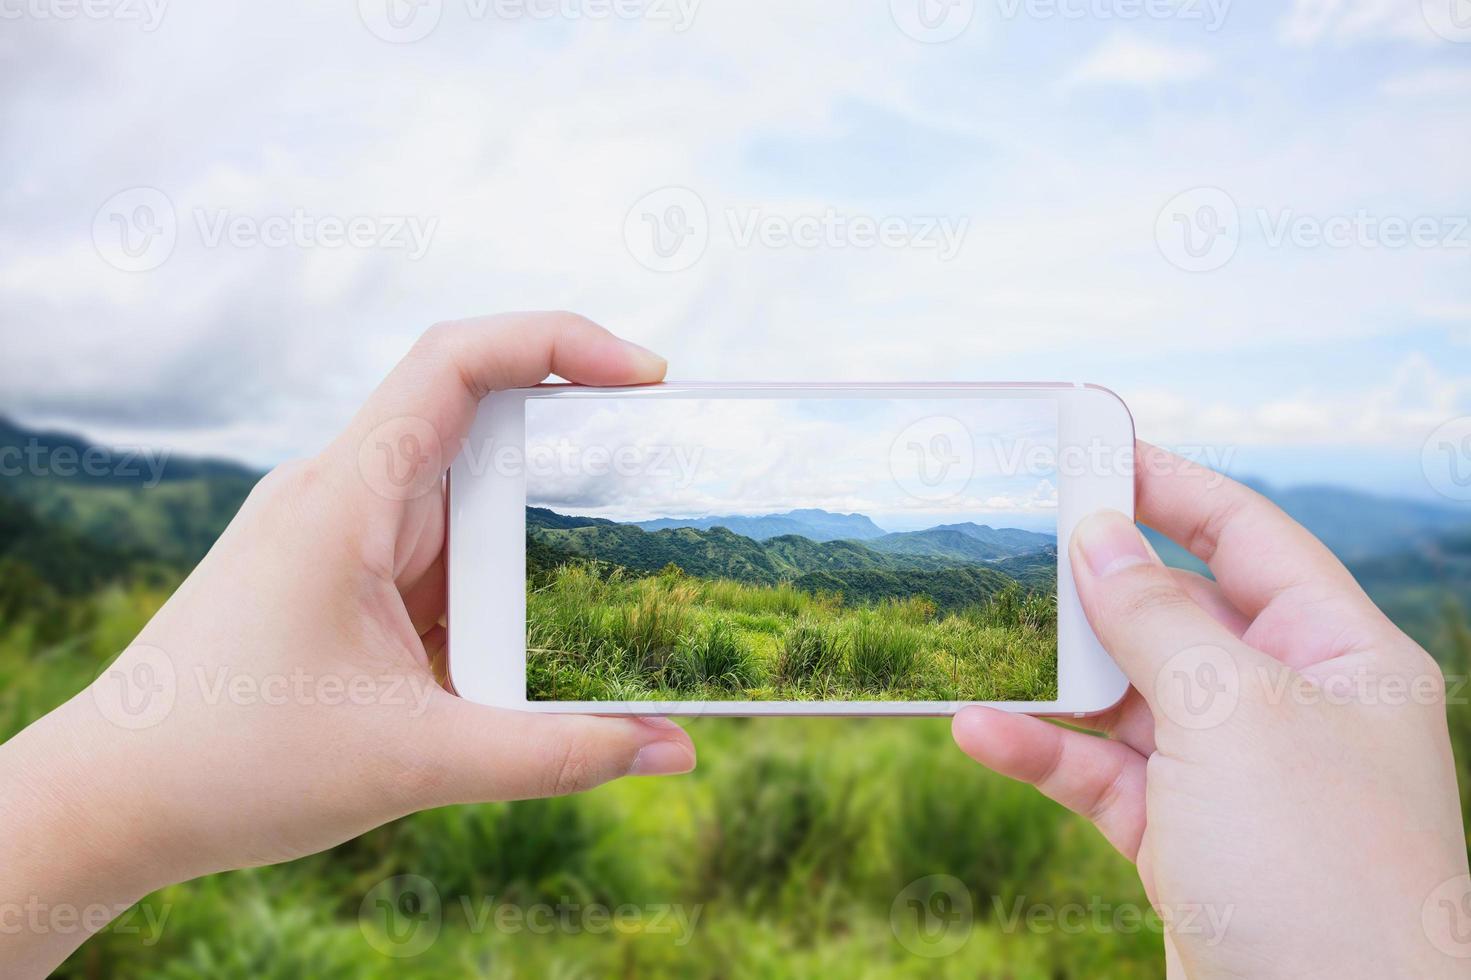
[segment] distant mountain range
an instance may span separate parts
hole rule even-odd
[[[656,521],[622,524],[602,519],[573,517],[543,508],[527,507],[528,564],[533,568],[549,567],[572,558],[597,558],[641,572],[654,572],[674,563],[689,574],[707,578],[726,578],[767,585],[789,580],[799,588],[832,591],[869,599],[927,594],[944,608],[979,601],[1015,580],[1031,591],[1055,590],[1056,550],[1053,536],[973,525],[957,525],[953,529],[887,534],[865,540],[817,540],[796,533],[758,539],[726,527],[725,518],[711,518],[709,528],[676,521],[670,527]],[[805,510],[802,517],[820,527],[873,525],[864,515],[841,515]],[[740,526],[764,527],[765,515],[746,519]],[[790,514],[769,516],[790,519]]]
[[[1321,540],[1348,565],[1408,551],[1421,550],[1458,531],[1471,531],[1471,506],[1435,503],[1376,495],[1340,487],[1323,485],[1278,488],[1259,480],[1245,480],[1247,484],[1270,499]],[[1157,532],[1145,531],[1168,564],[1202,570],[1204,565]]]
[[[671,518],[635,522],[637,526],[649,531],[679,528],[691,528],[706,530],[716,527],[724,527],[735,533],[759,541],[787,535],[799,535],[818,542],[838,540],[865,540],[882,537],[886,532],[865,515],[832,513],[821,509],[798,509],[785,512],[756,516],[731,515],[681,519]]]
[[[991,561],[1056,545],[1055,535],[969,523],[948,524],[911,532],[887,532],[864,514],[839,514],[820,509],[809,508],[763,515],[747,516],[735,515],[692,518],[665,518],[630,523],[646,531],[686,528],[705,530],[721,527],[757,541],[792,535],[801,536],[815,542],[850,540],[864,542],[873,549],[891,554],[941,556],[962,562]]]
[[[261,474],[235,462],[170,455],[163,459],[156,487],[148,467],[125,451],[107,450],[74,435],[30,429],[0,417],[0,457],[7,465],[0,482],[0,562],[9,559],[63,592],[91,588],[141,565],[187,569],[203,555]],[[1380,496],[1336,486],[1277,487],[1252,480],[1252,485],[1275,501],[1344,558],[1364,586],[1397,622],[1426,643],[1434,636],[1442,603],[1453,598],[1471,609],[1471,507]],[[971,560],[1019,546],[1005,536],[1030,532],[992,528],[993,539],[977,531],[970,535],[993,551],[982,551],[946,532],[967,533],[956,525],[894,535],[853,522],[863,515],[830,515],[854,531],[838,538],[825,533],[826,521],[809,522],[808,544],[827,546],[833,552],[825,557],[841,563],[843,542],[864,547],[878,571],[892,570],[944,579],[943,569],[963,557]],[[17,451],[53,461],[91,454],[92,472],[31,471],[23,462],[16,473]],[[1023,550],[978,568],[999,575],[1026,576],[1028,561]],[[1181,549],[1149,531],[1162,556],[1173,565],[1200,567],[1198,562]],[[802,545],[777,543],[765,561],[801,563]],[[612,522],[561,516],[563,527],[614,526]],[[775,533],[753,542],[767,545],[791,536]],[[558,526],[555,516],[538,521],[549,531]],[[802,521],[801,511],[773,516]],[[805,575],[827,574],[819,563]]]

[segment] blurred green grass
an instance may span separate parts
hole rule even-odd
[[[1026,789],[979,770],[954,748],[943,719],[698,719],[688,725],[701,750],[700,769],[686,778],[626,780],[574,798],[442,809],[404,818],[330,851],[282,866],[220,875],[166,888],[82,947],[56,974],[62,977],[401,977],[405,976],[670,977],[1156,977],[1164,975],[1157,919],[1133,929],[1108,927],[1110,908],[1149,908],[1132,868],[1085,823]],[[58,643],[39,644],[34,624],[18,618],[0,626],[0,735],[7,737],[81,688],[126,644],[166,595],[165,588],[110,587],[77,600],[72,616],[87,629]],[[407,958],[359,914],[380,881],[413,874],[434,883],[442,926],[433,944]],[[972,914],[948,934],[965,941],[950,955],[933,958],[896,901],[911,881],[948,874],[963,882]],[[546,931],[500,926],[488,909],[538,905],[638,909],[625,928],[597,928],[582,918]],[[1014,908],[1104,908],[1103,927],[1036,929],[1010,920]],[[1442,652],[1460,673],[1471,667],[1471,633],[1457,612],[1447,615]],[[1471,708],[1452,707],[1464,791],[1471,744]],[[683,930],[653,921],[658,909],[673,906],[691,926]]]

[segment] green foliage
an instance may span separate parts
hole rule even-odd
[[[894,621],[884,618],[881,613],[877,615],[860,617],[850,631],[848,640],[850,669],[855,682],[862,687],[870,687],[882,690],[907,679],[915,669],[922,645],[920,633],[902,621]]]
[[[658,580],[646,580],[636,585],[636,598],[632,604],[621,607],[611,619],[610,641],[616,646],[626,667],[638,675],[662,675],[689,623],[689,606],[693,591],[688,585],[668,585]]]
[[[776,668],[777,679],[794,686],[813,685],[820,687],[841,667],[843,659],[843,637],[837,629],[818,621],[809,619],[799,622],[785,634]]]
[[[712,620],[683,642],[675,653],[671,666],[672,680],[681,687],[718,686],[733,691],[740,691],[758,684],[761,674],[759,664],[728,624],[720,620]]]
[[[852,771],[813,754],[758,749],[734,760],[713,787],[713,805],[701,828],[696,885],[701,897],[707,900],[728,896],[759,914],[764,909],[808,909],[832,898],[830,892],[852,884],[853,853],[866,836],[866,824]]]
[[[1033,596],[992,610],[984,628],[956,615],[943,615],[925,595],[855,606],[830,595],[812,595],[785,584],[768,587],[727,580],[706,580],[671,570],[640,578],[606,562],[576,560],[539,573],[527,594],[528,696],[534,699],[594,701],[763,699],[772,700],[859,700],[880,698],[942,700],[1050,699],[1056,692],[1055,627],[1023,618],[1049,607]],[[1016,619],[1004,622],[1000,609],[1011,609]]]
[[[768,610],[794,616],[804,607],[799,593],[841,595],[855,606],[890,599],[902,602],[923,595],[939,609],[954,610],[993,594],[1018,580],[999,568],[1007,567],[1038,589],[1055,589],[1056,556],[1051,547],[988,565],[999,553],[994,545],[981,545],[960,532],[943,532],[942,538],[964,543],[967,547],[940,547],[918,535],[889,536],[905,539],[902,547],[878,550],[878,543],[844,540],[818,542],[792,535],[758,541],[717,526],[706,531],[685,527],[648,532],[635,525],[595,522],[528,508],[527,543],[528,567],[539,573],[565,562],[590,559],[612,563],[636,574],[659,574],[672,566],[683,574],[708,581],[720,580],[773,589],[762,597]]]
[[[1057,614],[1056,593],[1026,591],[1017,583],[1012,583],[995,593],[983,604],[968,607],[964,612],[965,617],[976,624],[986,626],[1000,626],[1021,625],[1035,629],[1055,628]]]
[[[54,973],[65,980],[168,978],[378,980],[416,976],[729,978],[829,976],[1046,980],[1104,976],[1121,980],[1164,976],[1160,933],[1089,929],[1067,937],[1004,925],[995,910],[1093,902],[1148,908],[1135,871],[1085,822],[1024,787],[979,770],[954,749],[946,719],[700,719],[691,722],[701,754],[699,770],[681,779],[622,780],[578,797],[436,810],[407,817],[317,856],[286,865],[204,877],[151,894],[86,944]],[[864,617],[911,631],[922,639],[906,695],[968,691],[1004,699],[1040,690],[1055,671],[1055,631],[1027,605],[1035,585],[998,562],[1021,592],[992,603],[993,588],[946,599],[926,589],[862,592],[847,580],[820,594],[797,583],[722,580],[650,566],[651,578],[547,549],[528,592],[529,685],[552,696],[659,697],[668,678],[634,673],[623,640],[677,649],[685,636],[708,636],[713,622],[773,672],[771,696],[789,697],[809,678],[828,677],[834,695],[852,699],[842,640]],[[166,548],[175,556],[207,547],[252,478],[228,473],[206,493],[209,473],[185,469],[175,490],[155,497],[130,485],[0,487],[0,499],[22,500],[29,519],[0,533],[0,738],[8,738],[82,689],[132,639],[166,598],[185,567],[159,551],[109,567],[99,555],[179,533],[165,513],[183,494],[213,505],[180,513],[185,524],[209,518]],[[484,904],[564,901],[680,909],[695,922],[689,933],[637,928],[624,932],[503,932],[477,916]],[[444,923],[437,942],[415,958],[393,959],[373,947],[357,916],[375,885],[398,874],[422,874],[439,889]],[[970,892],[975,922],[962,949],[938,960],[915,955],[895,937],[891,908],[904,885],[930,874],[954,874]],[[1444,607],[1445,589],[1398,592],[1452,678],[1449,716],[1465,812],[1471,816],[1471,708],[1462,679],[1471,671],[1471,635],[1462,604]],[[928,594],[938,607],[929,619],[880,600]],[[51,546],[15,545],[27,536],[77,550],[50,568],[38,559]]]

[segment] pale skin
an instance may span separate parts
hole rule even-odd
[[[1031,718],[972,706],[957,714],[952,727],[960,748],[995,771],[1029,783],[1089,820],[1137,867],[1146,892],[1167,923],[1166,954],[1171,977],[1464,977],[1471,963],[1471,891],[1440,666],[1381,613],[1327,548],[1258,493],[1141,442],[1136,465],[1138,518],[1206,560],[1216,580],[1164,567],[1131,520],[1110,511],[1091,516],[1071,536],[1071,558],[1082,604],[1099,637],[1133,683],[1123,702],[1090,724],[1110,737],[1100,738]]]
[[[390,820],[427,807],[574,793],[623,776],[680,774],[695,766],[694,747],[679,726],[666,720],[523,714],[466,703],[443,688],[445,512],[439,476],[466,434],[479,399],[491,390],[535,384],[551,373],[592,386],[659,382],[665,361],[573,314],[539,312],[474,319],[432,328],[384,381],[341,436],[314,458],[278,468],[260,484],[209,554],[102,678],[0,747],[0,908],[121,909],[161,886],[214,872],[286,861],[330,847]],[[1296,672],[1314,682],[1362,667],[1379,675],[1440,678],[1438,667],[1379,613],[1326,550],[1269,504],[1234,484],[1203,492],[1206,473],[1183,465],[1139,482],[1142,519],[1206,554],[1221,585],[1164,570],[1122,515],[1092,517],[1070,543],[1088,617],[1137,688],[1096,724],[1113,737],[1097,738],[1034,719],[973,707],[955,718],[956,739],[971,756],[1085,814],[1133,861],[1161,913],[1188,902],[1232,909],[1222,937],[1179,931],[1166,941],[1174,976],[1451,976],[1463,971],[1421,929],[1421,906],[1436,887],[1467,871],[1440,686],[1408,706],[1314,705],[1263,696],[1258,672]],[[1179,649],[1208,644],[1240,670],[1239,701],[1227,719],[1201,731],[1154,683]],[[0,958],[6,976],[43,977],[104,922],[67,920],[67,927],[0,929]],[[411,445],[421,464],[408,475],[377,462],[381,446]],[[170,692],[159,700],[119,699],[120,676]]]

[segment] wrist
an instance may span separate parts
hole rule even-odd
[[[106,722],[89,714],[91,692],[87,691],[30,726],[0,747],[0,817],[8,831],[0,841],[0,865],[7,869],[4,901],[58,902],[89,905],[104,904],[120,911],[173,880],[159,835],[165,832],[159,805],[142,784],[148,762],[133,757],[131,740],[109,731]]]

